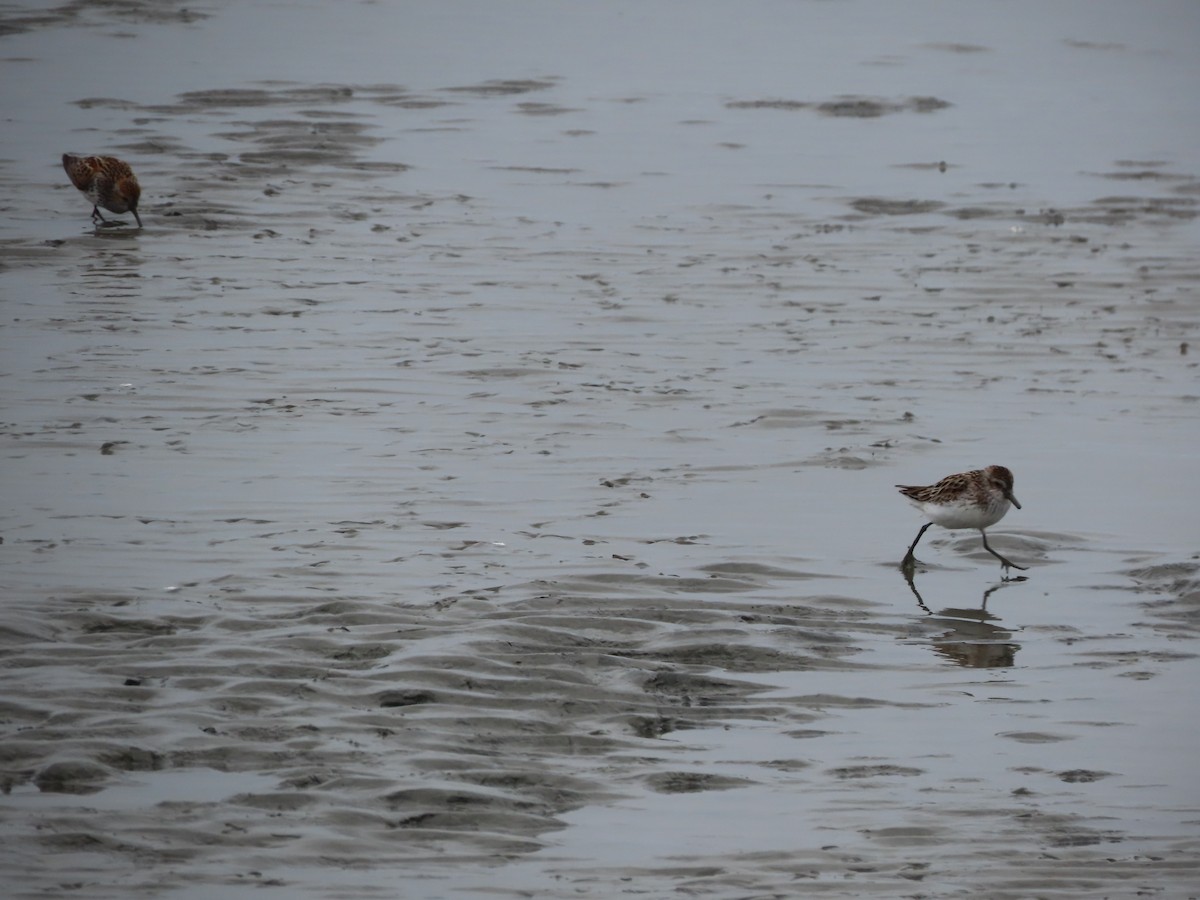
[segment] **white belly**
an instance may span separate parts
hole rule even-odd
[[[992,500],[985,508],[970,502],[947,504],[923,503],[913,502],[932,523],[948,529],[983,529],[991,526],[1004,517],[1011,505],[1007,499]]]

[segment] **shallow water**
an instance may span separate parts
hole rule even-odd
[[[336,897],[555,896],[1189,896],[1199,881],[1194,777],[1197,586],[1195,503],[1198,153],[1196,7],[1185,3],[1028,6],[841,4],[456,4],[170,5],[2,10],[6,118],[0,253],[2,287],[4,722],[0,871],[9,896]],[[992,545],[1031,570],[1006,583],[975,535],[930,531],[911,586],[896,567],[921,522],[893,488],[996,462],[1013,468],[1022,505],[992,531]],[[62,150],[118,153],[140,174],[144,229],[91,229],[85,202],[57,168]]]

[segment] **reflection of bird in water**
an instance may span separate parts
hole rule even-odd
[[[82,192],[93,205],[92,220],[108,224],[99,211],[100,206],[114,213],[132,212],[140,229],[142,225],[137,209],[140,193],[140,185],[130,166],[122,160],[109,156],[82,156],[67,153],[62,156],[63,166],[74,186]]]
[[[979,608],[975,609],[957,608],[945,608],[935,615],[925,603],[912,578],[906,575],[906,581],[920,608],[929,616],[924,621],[946,629],[944,633],[929,642],[938,655],[960,666],[974,668],[997,668],[1013,666],[1020,645],[1010,641],[1014,633],[997,625],[1000,620],[986,609],[989,597],[1000,588],[1015,584],[1016,580],[995,585],[984,591]]]
[[[1015,654],[1021,648],[1019,644],[1001,641],[1002,637],[1011,637],[1011,633],[996,629],[989,641],[959,640],[959,631],[951,638],[932,641],[931,645],[935,653],[957,665],[968,668],[1006,668],[1015,665]]]
[[[988,545],[985,529],[999,521],[1007,512],[1010,504],[1020,509],[1021,505],[1013,494],[1013,475],[1008,468],[993,465],[984,469],[950,475],[933,485],[925,486],[896,486],[930,520],[920,529],[900,565],[903,570],[911,573],[916,561],[914,555],[915,548],[926,530],[933,524],[949,529],[980,529],[985,549],[1001,561],[1004,571],[1010,567],[1022,570],[1028,568],[1014,563],[995,551]]]

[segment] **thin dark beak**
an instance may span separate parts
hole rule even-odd
[[[140,228],[144,227],[143,226],[136,208],[132,208],[131,211],[134,215],[139,227]],[[1020,508],[1018,503],[1017,505],[1019,509]]]
[[[1021,505],[1016,498],[1011,492],[1006,492],[1006,498],[1018,509],[1022,509]]]

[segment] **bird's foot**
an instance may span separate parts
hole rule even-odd
[[[1002,557],[999,557],[1002,564],[1002,581],[1006,582],[1015,581],[1022,581],[1027,580],[1027,576],[1020,575],[1016,576],[1012,576],[1008,575],[1010,567],[1022,571],[1027,571],[1028,567],[1016,564]]]

